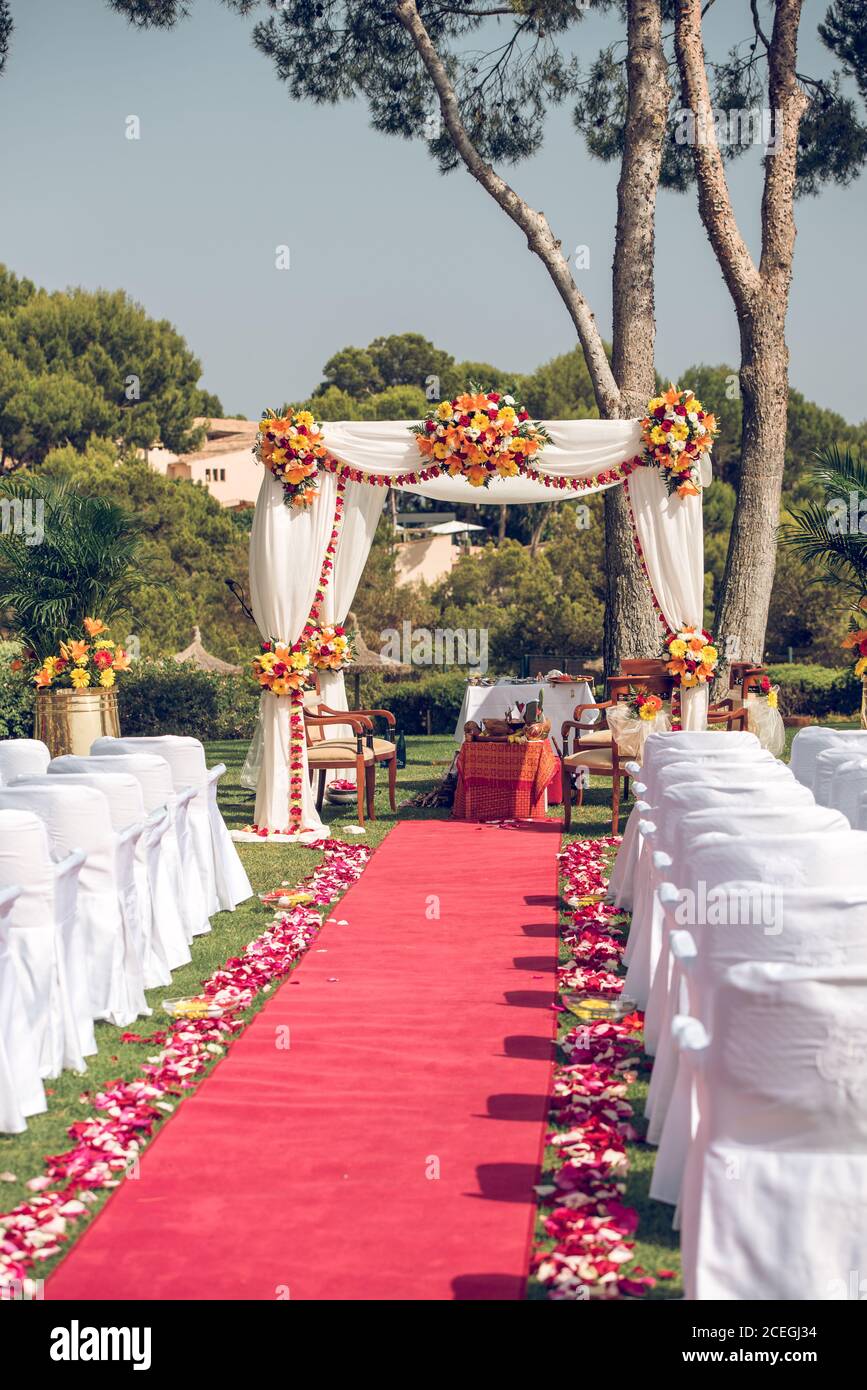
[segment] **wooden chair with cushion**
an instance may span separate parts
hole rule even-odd
[[[563,777],[564,827],[567,831],[571,825],[572,799],[575,788],[575,775],[578,767],[586,767],[592,776],[610,777],[612,782],[612,834],[618,833],[621,777],[623,784],[623,800],[628,796],[629,776],[622,768],[620,750],[610,728],[598,728],[580,718],[588,711],[603,711],[638,692],[658,695],[665,700],[670,698],[673,681],[661,662],[644,662],[643,666],[653,666],[652,670],[639,674],[622,674],[608,679],[609,697],[606,701],[576,706],[573,719],[562,724],[563,760]],[[579,781],[577,788],[577,805],[583,806],[583,784]],[[574,731],[572,753],[569,752],[569,731]],[[630,754],[623,757],[624,762],[632,759]]]
[[[384,763],[388,768],[389,801],[392,810],[396,810],[396,744],[390,740],[376,737],[373,719],[381,716],[390,728],[396,724],[393,712],[377,709],[342,711],[326,706],[317,692],[310,692],[305,698],[305,722],[307,733],[308,762],[311,769],[320,772],[317,793],[317,809],[321,808],[324,793],[326,770],[355,767],[358,787],[359,823],[364,824],[361,786],[365,787],[368,819],[375,820],[375,777],[377,764]],[[324,725],[348,725],[353,728],[355,739],[327,739],[317,732]],[[345,761],[328,761],[341,756]]]

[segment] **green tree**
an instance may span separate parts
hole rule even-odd
[[[108,624],[127,613],[143,583],[144,564],[141,521],[124,508],[102,496],[93,496],[67,479],[55,484],[44,478],[20,475],[0,483],[3,498],[39,509],[41,537],[35,545],[23,530],[4,529],[0,537],[0,611],[6,610],[6,624],[39,660],[57,653],[61,641],[82,635],[86,617],[101,618]]]
[[[258,641],[255,629],[225,589],[227,577],[245,583],[248,563],[248,534],[202,485],[161,476],[136,457],[119,458],[113,442],[94,439],[82,454],[67,446],[50,452],[37,476],[72,482],[82,491],[125,506],[139,521],[142,535],[142,558],[150,578],[139,591],[126,619],[130,630],[140,638],[143,656],[171,655],[188,645],[197,624],[209,649],[226,660],[241,661]]]
[[[72,290],[52,293],[28,291],[26,283],[8,277],[0,282],[0,341],[4,345],[0,375],[7,377],[12,369],[21,383],[8,399],[4,392],[0,439],[5,454],[23,463],[39,463],[50,448],[68,441],[81,445],[91,432],[117,439],[121,445],[145,449],[159,442],[176,453],[188,452],[201,442],[201,432],[193,423],[195,417],[220,407],[217,397],[204,394],[197,384],[202,367],[173,326],[165,320],[153,320],[123,292]]]

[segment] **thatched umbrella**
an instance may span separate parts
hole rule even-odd
[[[349,611],[344,625],[353,638],[354,648],[354,657],[351,669],[354,679],[354,707],[358,709],[360,701],[360,680],[362,670],[387,670],[395,674],[408,672],[411,668],[391,658],[385,657],[371,650],[364,641],[355,613]]]
[[[221,674],[240,674],[243,670],[242,666],[230,664],[207,651],[203,644],[200,630],[197,625],[193,630],[193,640],[189,646],[175,655],[173,659],[179,663],[190,663],[198,669]]]

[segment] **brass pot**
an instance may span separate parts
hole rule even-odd
[[[120,737],[117,691],[100,689],[70,690],[38,690],[36,700],[34,736],[48,746],[52,758],[68,754],[89,756],[92,743],[98,738],[104,736]]]

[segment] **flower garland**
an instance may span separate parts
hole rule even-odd
[[[557,1167],[550,1181],[537,1190],[547,1209],[542,1225],[551,1247],[536,1253],[533,1273],[551,1301],[644,1296],[657,1280],[635,1264],[633,1237],[638,1225],[638,1213],[624,1203],[627,1167],[626,1144],[636,1137],[626,1090],[635,1077],[643,1015],[635,1013],[616,1021],[602,1020],[570,1029],[560,1043],[568,1060],[555,1071],[552,1108],[558,1128],[548,1136],[548,1144],[556,1151]],[[559,856],[561,871],[571,895],[592,900],[574,911],[562,937],[573,958],[557,972],[560,990],[617,995],[622,989],[622,976],[618,973],[623,951],[621,913],[601,900],[607,883],[604,858],[619,836],[571,843]],[[673,1272],[659,1269],[657,1278],[670,1278]]]
[[[58,654],[46,657],[31,679],[38,689],[60,688],[83,690],[95,685],[104,690],[111,690],[115,685],[118,674],[126,673],[130,669],[131,661],[127,653],[108,636],[109,629],[102,620],[86,617],[83,625],[86,636],[60,641]],[[24,663],[20,658],[12,662],[12,669],[20,670]]]
[[[311,412],[288,410],[281,414],[269,409],[263,413],[253,450],[255,458],[264,465],[283,486],[285,506],[301,508],[310,506],[318,494],[317,473],[327,452],[323,442],[321,425],[317,424]]]
[[[511,396],[471,387],[470,391],[441,402],[429,412],[422,422],[410,427],[422,457],[437,461],[441,472],[453,476],[464,476],[473,487],[487,487],[494,477],[515,477],[529,460],[543,449],[549,437],[543,426],[530,420],[529,412]]]
[[[692,391],[679,389],[672,384],[666,392],[650,400],[647,415],[641,420],[642,438],[649,463],[659,467],[670,494],[676,492],[679,497],[699,495],[701,491],[700,462],[703,455],[709,455],[719,427],[713,414],[707,412]]]
[[[571,478],[546,474],[525,463],[520,470],[521,475],[554,490],[580,492],[622,482],[633,472],[647,463],[643,455],[637,455],[611,468],[589,478]],[[329,456],[321,463],[324,470],[338,473],[343,480],[374,486],[399,488],[417,486],[440,477],[444,470],[438,465],[416,471],[410,471],[394,475],[368,473]]]
[[[176,1102],[199,1083],[216,1057],[223,1055],[230,1040],[247,1026],[243,1016],[260,992],[269,990],[297,966],[321,929],[322,921],[315,907],[325,906],[341,896],[361,875],[372,851],[329,838],[311,847],[322,851],[325,860],[302,880],[308,902],[283,911],[236,957],[230,958],[205,981],[202,992],[220,1008],[220,1016],[178,1020],[145,1040],[134,1033],[123,1034],[122,1042],[152,1042],[160,1051],[143,1066],[138,1080],[116,1080],[94,1095],[83,1093],[82,1103],[91,1103],[94,1114],[69,1126],[70,1149],[45,1160],[45,1172],[24,1184],[33,1196],[0,1216],[0,1299],[4,1287],[34,1298],[39,1290],[31,1275],[41,1262],[58,1255],[79,1221],[103,1192],[119,1186],[161,1121],[174,1110]],[[288,903],[290,896],[282,892],[263,896],[263,902]]]

